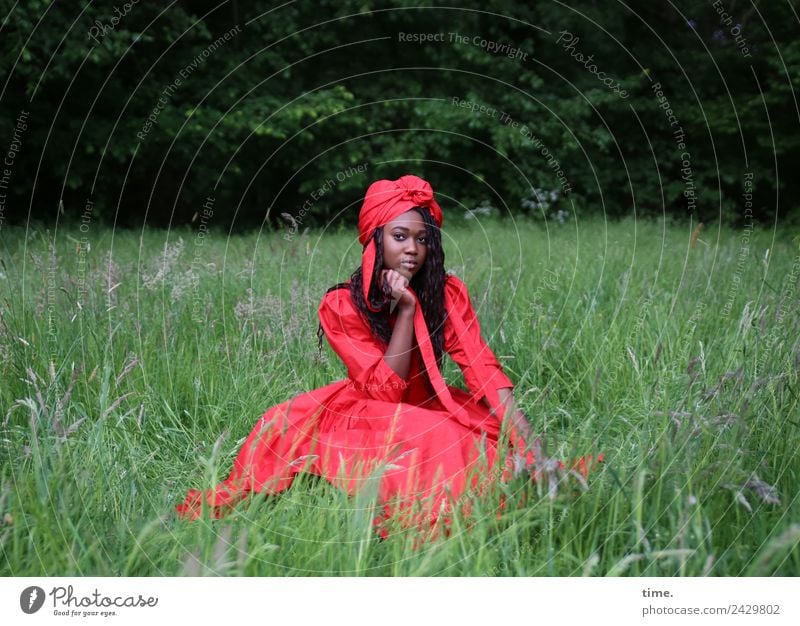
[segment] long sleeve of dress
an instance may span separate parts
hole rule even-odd
[[[449,275],[445,285],[445,301],[448,316],[445,326],[445,350],[462,370],[466,384],[476,402],[491,392],[502,388],[513,387],[513,383],[505,374],[498,360],[481,336],[480,326],[465,284],[455,276]]]
[[[355,307],[347,289],[337,289],[326,294],[319,308],[319,319],[332,348],[342,360],[347,368],[349,377],[356,389],[367,394],[370,398],[390,402],[400,402],[408,383],[399,376],[384,360],[386,347],[381,345],[372,335],[370,329]]]

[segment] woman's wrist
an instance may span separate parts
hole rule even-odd
[[[413,316],[416,306],[416,302],[412,297],[407,300],[402,298],[398,301],[397,308],[398,315],[403,314],[409,315]]]

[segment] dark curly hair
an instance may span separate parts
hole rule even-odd
[[[418,297],[420,306],[425,318],[437,364],[441,367],[444,344],[444,324],[446,316],[444,301],[444,286],[446,278],[444,266],[445,255],[443,250],[440,230],[427,208],[415,207],[427,229],[427,252],[426,259],[421,269],[410,281],[410,285]],[[375,240],[376,258],[368,297],[373,308],[381,308],[376,312],[371,311],[365,301],[363,294],[363,278],[361,265],[354,271],[349,282],[340,283],[329,288],[326,293],[339,289],[348,289],[356,308],[368,324],[374,337],[388,346],[391,336],[388,313],[388,305],[390,301],[390,290],[383,291],[380,287],[383,267],[383,226],[375,229],[370,237]],[[320,323],[317,333],[319,350],[321,353],[324,331]]]

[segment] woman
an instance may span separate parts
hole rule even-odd
[[[237,457],[228,480],[208,492],[192,490],[177,510],[181,516],[194,519],[200,515],[204,503],[215,517],[251,492],[275,494],[287,488],[299,471],[314,473],[353,494],[371,477],[379,477],[379,497],[385,508],[375,523],[385,537],[384,521],[392,515],[413,526],[436,524],[468,488],[482,489],[496,480],[534,464],[530,426],[514,404],[513,385],[481,337],[478,322],[463,281],[445,273],[440,228],[444,217],[428,182],[408,174],[394,181],[380,179],[369,187],[359,215],[359,239],[363,246],[362,263],[348,282],[329,288],[319,308],[320,329],[348,369],[348,378],[298,396],[267,411],[254,428]],[[445,385],[439,369],[445,351],[461,367],[470,393]],[[504,468],[497,467],[505,436],[507,432],[508,459]]]

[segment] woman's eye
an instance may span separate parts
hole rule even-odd
[[[406,240],[406,235],[397,233],[392,235],[394,239],[399,242]],[[421,244],[426,245],[428,241],[427,236],[417,237],[417,241]]]

